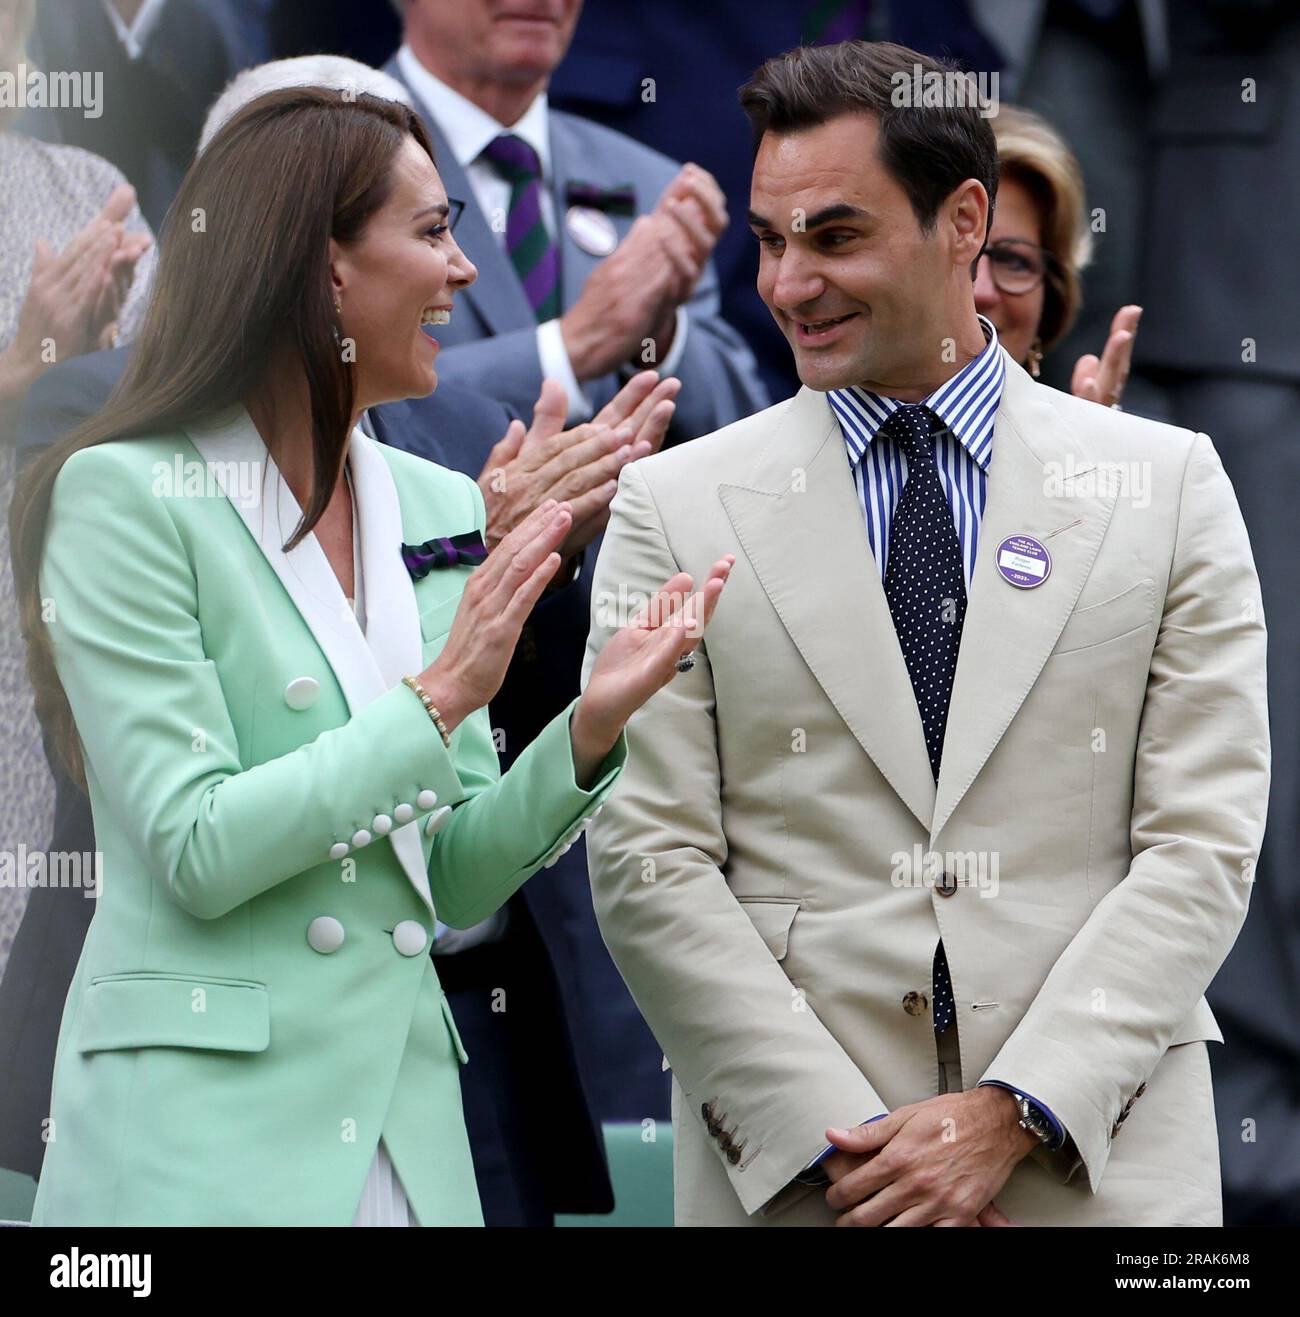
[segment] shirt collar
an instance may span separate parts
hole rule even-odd
[[[545,91],[540,92],[514,126],[504,126],[467,98],[439,79],[424,66],[408,45],[403,44],[396,55],[399,69],[416,97],[426,108],[445,137],[457,163],[464,168],[474,163],[493,139],[506,132],[522,138],[537,154],[544,180],[550,177],[550,147],[548,125],[548,98]]]
[[[977,317],[985,335],[985,349],[923,401],[952,431],[975,462],[986,472],[991,456],[993,428],[1005,380],[1005,366],[996,330],[986,316]],[[828,392],[828,399],[838,418],[851,462],[856,465],[888,417],[903,404],[897,399],[881,396],[856,385]]]

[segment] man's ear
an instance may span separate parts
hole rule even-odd
[[[985,243],[990,211],[988,193],[979,181],[972,178],[965,181],[956,188],[945,203],[954,243],[954,264],[967,265],[975,260]]]

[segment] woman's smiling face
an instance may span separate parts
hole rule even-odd
[[[1009,294],[999,289],[993,281],[989,260],[980,259],[975,285],[975,308],[994,324],[1002,347],[1020,364],[1025,364],[1038,334],[1044,306],[1045,290],[1042,283],[1027,293]],[[1042,217],[1037,204],[1026,187],[1013,176],[1003,175],[999,182],[996,206],[988,239],[989,245],[1008,240],[1019,240],[1038,246],[1043,242]]]
[[[390,195],[352,244],[329,243],[335,298],[343,305],[339,317],[343,338],[355,345],[356,407],[360,409],[391,400],[428,395],[437,385],[435,362],[439,344],[422,327],[447,322],[452,312],[454,293],[473,282],[478,272],[455,242],[449,227],[448,198],[433,162],[413,138],[407,137],[394,160]]]

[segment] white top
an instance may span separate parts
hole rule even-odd
[[[376,1148],[353,1220],[353,1226],[368,1226],[403,1227],[419,1224],[381,1138]],[[364,635],[366,628],[365,593],[360,546],[361,537],[359,504],[353,492],[349,463],[345,465],[345,476],[352,505],[352,526],[354,597],[350,599],[359,627]]]
[[[348,602],[352,605],[359,629],[365,635],[366,627],[365,594],[360,545],[361,541],[359,505],[353,490],[349,463],[345,463],[344,473],[352,509],[352,536],[354,587],[354,597],[348,597]]]

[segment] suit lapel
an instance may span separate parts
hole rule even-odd
[[[210,425],[189,427],[187,433],[313,635],[340,686],[351,713],[355,713],[391,688],[406,674],[416,675],[423,667],[418,613],[413,588],[400,556],[402,525],[396,489],[389,467],[373,441],[356,429],[350,439],[349,460],[361,537],[361,553],[367,601],[367,636],[363,633],[316,536],[311,532],[287,554],[282,547],[301,518],[301,509],[245,409],[241,407]],[[411,883],[432,913],[433,909],[418,826],[413,822],[393,830],[388,837]],[[242,497],[236,472],[249,469],[262,473],[253,499]]]
[[[952,694],[931,835],[933,842],[990,756],[1031,689],[1060,634],[1090,572],[1113,511],[1115,495],[1078,496],[1070,483],[1052,482],[1053,464],[1072,456],[1079,474],[1092,467],[1091,455],[1081,439],[1050,402],[1050,395],[1007,357],[1005,387],[996,422],[985,509]],[[1030,590],[1013,587],[998,574],[995,557],[998,546],[1008,535],[1027,534],[1043,543],[1052,557],[1051,574],[1043,584]]]
[[[744,551],[785,628],[835,708],[879,770],[922,825],[929,829],[935,805],[935,790],[918,709],[872,552],[838,424],[824,394],[805,388],[790,402],[759,459],[754,487],[722,483],[718,491]]]
[[[556,239],[559,249],[563,307],[570,307],[578,300],[588,278],[603,258],[587,252],[572,239],[565,219],[567,210],[566,194],[569,183],[576,179],[611,188],[629,182],[626,168],[618,178],[610,172],[608,159],[603,153],[593,151],[582,140],[580,123],[565,114],[551,110],[548,117],[551,147],[551,186],[556,218]],[[622,241],[634,221],[634,217],[610,215],[618,243]],[[657,198],[642,197],[638,191],[636,209],[638,214],[645,213]]]

